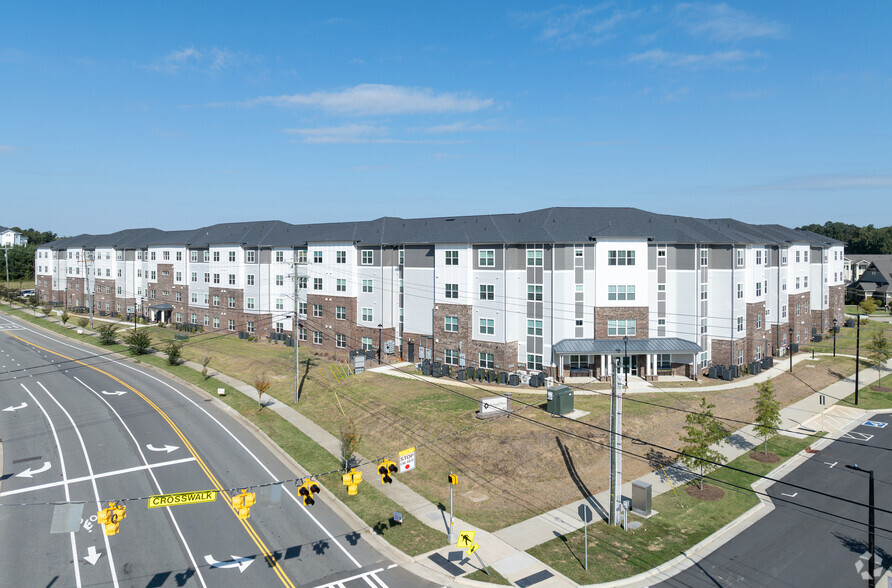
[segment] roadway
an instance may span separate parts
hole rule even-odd
[[[375,587],[434,586],[388,560],[364,539],[365,529],[354,529],[327,507],[324,489],[310,508],[301,504],[294,483],[275,483],[297,477],[268,447],[231,417],[223,405],[154,371],[47,333],[5,315],[0,315],[0,433],[2,437],[3,471],[0,488],[0,586],[137,586],[151,588],[170,586],[370,586]],[[147,497],[164,493],[217,490],[215,502],[148,509]],[[123,500],[128,510],[117,535],[106,536],[95,514],[113,500]],[[247,520],[239,519],[227,496],[245,487],[256,487],[257,502]]]
[[[845,464],[855,464],[864,469],[875,470],[875,505],[892,511],[892,423],[880,428],[864,424],[863,416],[857,425],[841,437],[844,442],[835,441],[783,477],[783,481],[828,493],[828,497],[780,483],[772,484],[767,491],[776,505],[775,509],[692,567],[659,585],[663,587],[794,587],[811,586],[860,587],[868,585],[861,575],[867,568],[867,560],[862,558],[868,546],[867,507],[843,502],[833,497],[842,497],[868,504],[868,475],[845,468]],[[892,563],[892,515],[876,512],[876,562],[887,571]],[[878,415],[871,422],[891,423],[892,415]],[[822,513],[803,508],[812,507]]]

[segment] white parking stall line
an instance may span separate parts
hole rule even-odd
[[[91,476],[84,476],[56,482],[48,483],[0,492],[0,497],[3,497],[35,491],[53,487],[115,476],[140,471],[195,461],[196,460],[192,457],[170,461],[133,467],[101,473]]]
[[[859,441],[869,442],[875,435],[855,431],[851,431],[842,435],[842,438],[847,438]]]

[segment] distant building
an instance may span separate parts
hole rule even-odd
[[[892,255],[881,255],[865,254],[853,255],[851,254],[845,257],[845,264],[846,280],[852,283],[857,282],[872,263],[876,262],[885,263],[892,262]]]
[[[15,246],[23,246],[27,245],[28,239],[19,232],[12,229],[0,226],[0,246],[4,247]]]
[[[873,259],[856,281],[847,288],[850,300],[857,301],[870,297],[874,298],[885,306],[892,303],[892,265],[892,255],[868,256]]]
[[[36,285],[41,301],[84,307],[92,300],[97,313],[130,315],[258,338],[297,335],[301,345],[338,354],[357,349],[395,355],[412,362],[429,359],[456,367],[469,366],[504,371],[535,370],[559,377],[584,372],[601,379],[609,376],[614,358],[621,358],[633,374],[650,379],[673,374],[696,377],[712,364],[741,365],[784,350],[792,343],[803,343],[844,317],[844,243],[813,233],[775,225],[753,225],[730,219],[704,219],[656,214],[632,208],[547,208],[526,213],[410,219],[388,217],[368,221],[294,225],[279,221],[225,223],[193,230],[169,232],[137,228],[107,235],[80,235],[36,247]]]

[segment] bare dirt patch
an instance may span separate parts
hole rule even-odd
[[[884,386],[878,385],[871,385],[869,390],[880,392],[889,393],[887,392],[892,392],[892,388]]]
[[[690,484],[685,487],[685,492],[695,498],[707,501],[715,501],[724,498],[725,492],[716,486],[705,484],[702,489],[696,484]]]
[[[752,459],[764,463],[774,463],[779,462],[781,458],[777,454],[769,452],[765,453],[765,452],[756,451],[750,453],[749,456]]]

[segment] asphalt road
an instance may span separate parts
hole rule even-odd
[[[776,482],[767,491],[777,506],[773,511],[688,570],[659,585],[665,587],[818,587],[865,587],[867,582],[860,573],[867,570],[867,560],[860,557],[867,551],[868,537],[867,529],[868,509]],[[855,464],[864,469],[875,471],[875,506],[892,510],[892,415],[879,415],[871,421],[890,423],[882,429],[861,424],[842,437],[845,442],[835,441],[784,477],[784,481],[867,504],[869,483],[867,474],[844,468],[845,464]],[[876,562],[887,571],[892,563],[892,515],[876,512]],[[807,510],[803,506],[813,507],[824,513]]]
[[[184,586],[370,586],[377,587],[434,586],[383,558],[364,538],[327,507],[324,490],[310,508],[300,503],[294,483],[274,484],[297,477],[267,447],[233,420],[219,404],[157,373],[32,328],[5,315],[0,315],[0,432],[3,454],[3,474],[0,489],[0,586],[137,586],[146,588]],[[146,498],[152,495],[217,490],[214,502],[149,509]],[[106,536],[95,514],[113,500],[123,500],[128,510],[117,535]],[[226,496],[244,487],[273,484],[255,489],[257,501],[248,520],[239,519]]]

